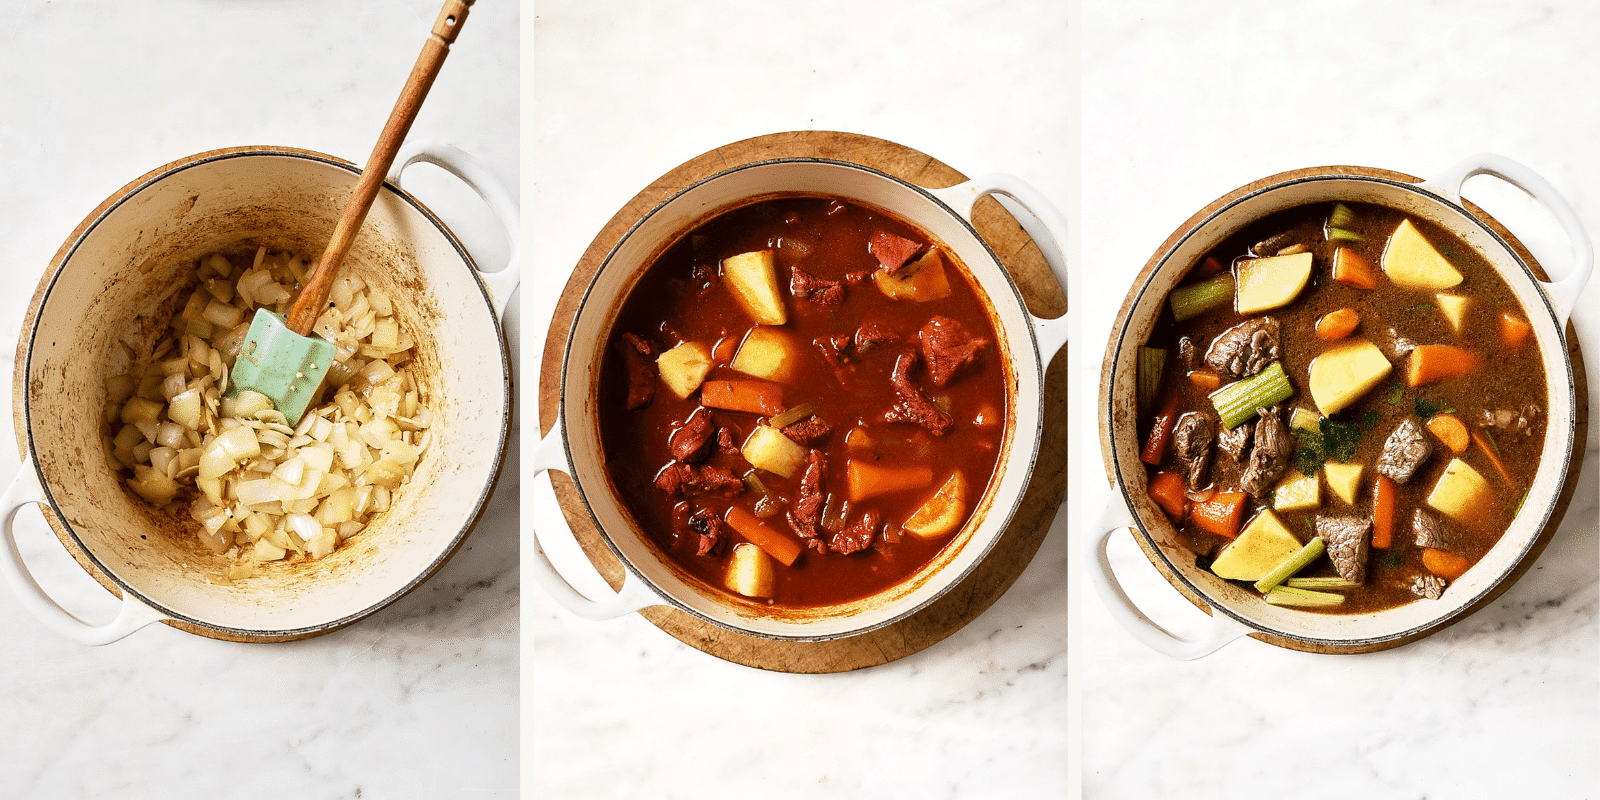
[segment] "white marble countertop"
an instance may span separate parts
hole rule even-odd
[[[534,263],[528,320],[544,320],[576,262],[607,220],[641,189],[678,164],[721,145],[772,132],[821,129],[867,134],[916,148],[971,176],[993,171],[1015,172],[1062,205],[1071,198],[1070,120],[1076,112],[1069,85],[1065,6],[1051,2],[924,4],[913,13],[897,2],[824,2],[776,6],[731,2],[682,4],[555,2],[540,2],[532,56],[536,111],[525,129],[531,185],[528,221]],[[579,620],[533,586],[524,593],[523,637],[535,650],[525,657],[525,765],[533,794],[541,798],[870,796],[1028,798],[1064,796],[1068,784],[1065,530],[1058,523],[1015,585],[991,608],[945,641],[902,661],[853,673],[818,676],[769,673],[725,662],[678,642],[636,615],[601,623]],[[581,590],[605,592],[569,539],[550,533],[541,541]],[[524,371],[535,375],[545,327],[529,324]],[[549,492],[541,476],[527,486]]]
[[[1084,140],[1081,331],[1073,365],[1074,451],[1072,494],[1075,544],[1087,539],[1106,494],[1094,406],[1105,339],[1129,282],[1165,238],[1196,210],[1238,186],[1286,169],[1329,164],[1368,165],[1428,177],[1474,152],[1499,152],[1538,170],[1574,204],[1591,232],[1600,232],[1600,160],[1594,155],[1600,63],[1593,49],[1600,7],[1560,3],[1400,4],[1359,0],[1330,7],[1269,2],[1172,2],[1085,3]],[[1154,653],[1115,626],[1091,588],[1074,578],[1075,657],[1081,666],[1084,796],[1220,798],[1249,793],[1325,797],[1593,797],[1600,778],[1595,755],[1600,744],[1600,630],[1597,626],[1596,427],[1592,415],[1587,452],[1575,497],[1554,539],[1532,570],[1493,604],[1445,631],[1403,648],[1363,656],[1317,656],[1243,639],[1200,661],[1176,662]],[[1477,178],[1466,191],[1514,229],[1556,275],[1570,262],[1564,244],[1520,195],[1489,178]],[[1157,619],[1192,636],[1205,618],[1160,578],[1123,534],[1115,561],[1131,591]],[[1591,366],[1600,354],[1600,293],[1592,281],[1573,321]]]
[[[417,590],[354,627],[299,643],[252,645],[219,642],[155,625],[112,645],[90,648],[63,641],[27,614],[8,590],[0,598],[0,798],[175,798],[258,797],[511,798],[518,787],[518,465],[513,454],[483,520],[455,558]],[[13,349],[32,292],[59,246],[93,208],[125,183],[169,161],[209,149],[254,144],[290,145],[364,162],[440,8],[437,0],[241,3],[17,0],[0,5],[0,316],[0,340]],[[519,5],[488,0],[477,4],[410,135],[453,143],[478,157],[515,192],[519,175]],[[76,566],[33,510],[19,515],[19,544],[29,566],[69,609],[98,622],[112,613],[113,599]],[[407,187],[438,212],[485,265],[504,263],[509,247],[476,197],[429,166],[408,172]],[[16,469],[9,368],[0,397],[6,444],[0,448],[0,482],[9,483]]]

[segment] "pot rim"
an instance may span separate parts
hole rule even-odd
[[[1573,416],[1565,428],[1554,491],[1538,517],[1535,534],[1478,593],[1427,621],[1402,630],[1382,634],[1332,638],[1277,628],[1236,610],[1188,577],[1155,542],[1135,509],[1138,503],[1121,476],[1125,467],[1114,444],[1111,421],[1115,414],[1112,382],[1118,355],[1128,340],[1130,313],[1150,292],[1153,279],[1175,253],[1208,224],[1254,198],[1292,186],[1329,181],[1365,181],[1407,192],[1454,212],[1487,234],[1536,287],[1545,281],[1534,272],[1535,259],[1514,235],[1484,210],[1464,199],[1459,204],[1441,195],[1424,179],[1384,169],[1350,166],[1329,166],[1291,170],[1262,178],[1219,197],[1179,226],[1151,257],[1122,304],[1121,321],[1108,340],[1100,387],[1101,448],[1115,500],[1128,509],[1135,540],[1168,582],[1194,604],[1209,613],[1221,612],[1267,642],[1295,649],[1321,649],[1338,652],[1364,652],[1404,644],[1443,629],[1492,601],[1525,573],[1550,540],[1548,528],[1559,510],[1565,513],[1564,489],[1570,483],[1579,421],[1574,362],[1570,355],[1559,359],[1564,370],[1562,381]],[[1539,307],[1551,320],[1561,346],[1568,345],[1568,334],[1548,296],[1538,289]],[[1490,259],[1490,266],[1502,275],[1511,265]],[[1518,298],[1526,310],[1535,307],[1519,294]]]
[[[250,629],[208,622],[178,612],[151,598],[107,567],[83,541],[62,512],[37,460],[26,457],[34,451],[32,410],[27,388],[27,377],[32,371],[33,340],[42,321],[40,314],[69,261],[97,227],[121,207],[158,182],[189,169],[232,159],[264,156],[293,158],[331,166],[359,176],[361,168],[346,160],[312,150],[281,146],[255,145],[205,151],[169,162],[124,185],[88,214],[58,251],[32,300],[20,338],[14,392],[22,401],[14,404],[23,421],[24,440],[17,442],[31,467],[49,511],[45,517],[59,537],[65,531],[73,548],[94,567],[85,571],[118,596],[124,591],[160,614],[165,622],[193,633],[250,641],[284,641],[305,638],[348,626],[393,603],[429,578],[455,554],[482,516],[504,466],[514,399],[509,352],[503,327],[474,259],[449,228],[414,196],[387,178],[381,187],[407,204],[444,237],[471,275],[494,327],[502,365],[500,438],[495,446],[493,471],[467,513],[464,522],[447,547],[440,551],[418,575],[390,594],[361,609],[320,624],[281,629]]]
[[[964,569],[950,577],[940,572],[935,579],[942,584],[926,598],[871,625],[825,634],[782,634],[758,630],[705,614],[659,586],[625,555],[601,523],[595,507],[577,474],[571,474],[573,486],[601,539],[626,572],[623,580],[631,576],[667,605],[718,628],[774,641],[819,642],[836,640],[869,633],[903,621],[933,604],[966,578],[990,555],[1023,501],[1024,491],[1018,491],[999,518],[999,529],[982,544],[982,549]],[[739,164],[691,183],[651,208],[627,229],[608,252],[581,295],[574,318],[581,316],[594,298],[600,280],[612,267],[613,259],[636,232],[669,205],[703,185],[749,169],[785,164],[820,164],[858,171],[886,180],[917,195],[957,221],[996,266],[1003,278],[1016,308],[1029,315],[1022,293],[996,253],[968,219],[951,207],[930,190],[872,167],[837,159],[814,157],[783,157]],[[563,451],[568,464],[579,464],[572,448],[567,401],[574,341],[578,325],[569,329],[563,351],[557,420]],[[1037,464],[1044,433],[1044,398],[1042,389],[1035,399],[1037,421],[1031,436],[1031,448],[1025,463],[1019,462],[1029,480]],[[1035,327],[1025,324],[1033,367],[1042,385],[1045,369]],[[701,222],[760,197],[754,195],[710,211],[697,219]],[[986,285],[979,288],[993,300],[997,294]],[[999,513],[998,503],[991,513]],[[674,234],[681,237],[688,229]],[[1022,363],[1013,357],[1013,365]]]

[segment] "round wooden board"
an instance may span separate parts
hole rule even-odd
[[[991,552],[975,571],[928,607],[899,623],[859,636],[824,642],[776,641],[721,629],[671,607],[656,607],[640,612],[645,618],[682,642],[725,660],[767,670],[800,673],[840,672],[888,663],[935,644],[978,616],[1005,592],[1033,558],[1065,495],[1067,476],[1067,361],[1064,348],[1046,373],[1042,448],[1034,472],[1016,515]],[[603,228],[580,259],[557,304],[543,356],[538,393],[541,431],[548,434],[556,419],[565,342],[583,292],[608,254],[626,232],[649,211],[690,184],[737,165],[776,158],[801,157],[829,158],[861,164],[927,188],[943,188],[967,181],[967,177],[927,155],[895,143],[860,135],[823,131],[799,131],[762,136],[726,145],[694,158],[653,182],[624,206]],[[1054,318],[1066,310],[1066,299],[1038,249],[1014,219],[993,198],[985,198],[974,208],[973,223],[1018,284],[1031,312]],[[580,546],[597,571],[615,589],[621,586],[624,569],[605,543],[567,475],[551,472],[555,493]]]

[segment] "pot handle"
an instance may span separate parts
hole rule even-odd
[[[1069,284],[1065,254],[1067,238],[1067,224],[1064,217],[1044,194],[1019,177],[1003,173],[990,173],[952,187],[929,191],[970,222],[974,204],[982,197],[991,194],[1000,194],[1014,201],[1027,211],[1027,215],[1017,217],[1018,222],[1039,248],[1063,292],[1067,293]],[[1039,344],[1045,366],[1068,340],[1071,314],[1067,312],[1054,320],[1032,317]]]
[[[402,172],[413,163],[421,162],[435,164],[462,181],[482,198],[499,220],[509,243],[510,252],[505,267],[495,272],[478,271],[480,279],[489,288],[496,315],[503,319],[511,296],[520,284],[520,209],[518,201],[502,183],[492,175],[483,163],[455,146],[432,141],[405,144],[397,154],[387,180],[399,187]]]
[[[555,600],[574,614],[589,620],[606,620],[622,616],[647,607],[665,604],[663,600],[648,589],[630,571],[626,571],[623,584],[614,597],[599,601],[590,600],[575,589],[561,576],[542,548],[539,539],[540,531],[557,531],[573,536],[551,489],[543,492],[535,482],[532,496],[529,532],[532,542],[531,573],[536,583]],[[532,477],[552,469],[572,475],[572,468],[567,458],[560,420],[533,450]]]
[[[3,519],[5,546],[0,548],[0,573],[23,607],[38,620],[56,633],[80,644],[92,646],[108,644],[119,640],[151,623],[169,618],[134,597],[130,591],[122,592],[121,607],[115,619],[104,625],[95,625],[85,622],[64,609],[46,594],[27,570],[16,542],[15,519],[18,512],[28,504],[45,502],[30,454],[22,463],[16,476],[0,500],[0,519]]]
[[[1134,525],[1126,510],[1113,496],[1108,502],[1097,527],[1099,533],[1087,541],[1090,548],[1089,577],[1108,612],[1117,623],[1142,643],[1162,654],[1178,660],[1194,660],[1208,655],[1249,632],[1248,627],[1226,615],[1212,609],[1210,631],[1199,639],[1189,640],[1176,636],[1145,615],[1125,593],[1116,578],[1109,557],[1107,548],[1111,538],[1118,531]]]
[[[1566,276],[1560,280],[1541,283],[1555,310],[1559,323],[1557,328],[1563,328],[1593,270],[1593,251],[1590,239],[1574,210],[1561,194],[1541,176],[1525,165],[1503,156],[1490,153],[1479,153],[1465,158],[1423,185],[1460,206],[1462,185],[1470,177],[1481,174],[1497,177],[1522,190],[1544,206],[1551,212],[1566,235],[1572,252],[1573,264]]]

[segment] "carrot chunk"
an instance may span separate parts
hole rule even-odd
[[[1181,398],[1176,392],[1172,392],[1167,397],[1162,409],[1157,415],[1141,456],[1143,462],[1153,465],[1159,465],[1162,461],[1178,414]]]
[[[1514,316],[1508,312],[1502,312],[1498,321],[1499,337],[1502,347],[1507,350],[1513,350],[1519,348],[1526,340],[1531,330],[1531,325],[1526,321]]]
[[[1191,371],[1188,376],[1191,383],[1202,391],[1209,393],[1219,389],[1223,380],[1218,373],[1207,369]]]
[[[1328,313],[1319,318],[1315,325],[1315,333],[1320,340],[1330,342],[1337,341],[1344,338],[1354,331],[1361,321],[1358,314],[1354,308],[1344,307]]]
[[[1407,380],[1408,387],[1417,387],[1465,374],[1482,366],[1482,358],[1474,352],[1450,345],[1430,344],[1417,346],[1411,351]]]
[[[1211,499],[1196,504],[1189,510],[1189,518],[1199,527],[1208,532],[1229,538],[1236,538],[1240,530],[1244,513],[1246,493],[1237,491],[1222,491],[1214,494]]]
[[[1455,453],[1461,453],[1466,449],[1469,443],[1469,433],[1465,424],[1457,417],[1447,414],[1439,414],[1429,419],[1425,424],[1426,428]]]
[[[1150,479],[1147,489],[1148,494],[1171,518],[1180,519],[1184,516],[1186,501],[1184,494],[1184,480],[1182,475],[1176,471],[1167,470],[1158,473]]]
[[[856,502],[880,495],[929,485],[933,479],[932,469],[927,466],[900,468],[880,467],[860,460],[852,459],[847,462],[847,490],[850,501]]]
[[[1449,552],[1433,548],[1424,548],[1422,555],[1422,562],[1424,567],[1436,575],[1451,580],[1457,579],[1463,575],[1472,564],[1465,558]]]
[[[1372,546],[1376,548],[1389,548],[1392,544],[1397,502],[1397,487],[1389,477],[1380,474],[1376,477],[1373,495],[1373,531]]]
[[[1333,261],[1332,274],[1333,279],[1354,287],[1370,290],[1376,289],[1378,285],[1377,271],[1370,260],[1350,248],[1341,247],[1336,250]]]
[[[803,548],[794,538],[768,526],[750,512],[741,507],[735,506],[729,508],[724,517],[725,521],[747,540],[761,549],[786,566],[792,566]]]
[[[1471,436],[1508,485],[1515,485],[1512,477],[1499,455],[1495,446],[1485,433],[1481,431],[1472,431]]]
[[[1213,276],[1223,271],[1224,265],[1217,259],[1213,256],[1208,256],[1195,271],[1195,277],[1203,278]]]
[[[702,405],[719,409],[757,414],[774,415],[785,410],[782,385],[763,381],[749,380],[708,380],[700,387]]]

